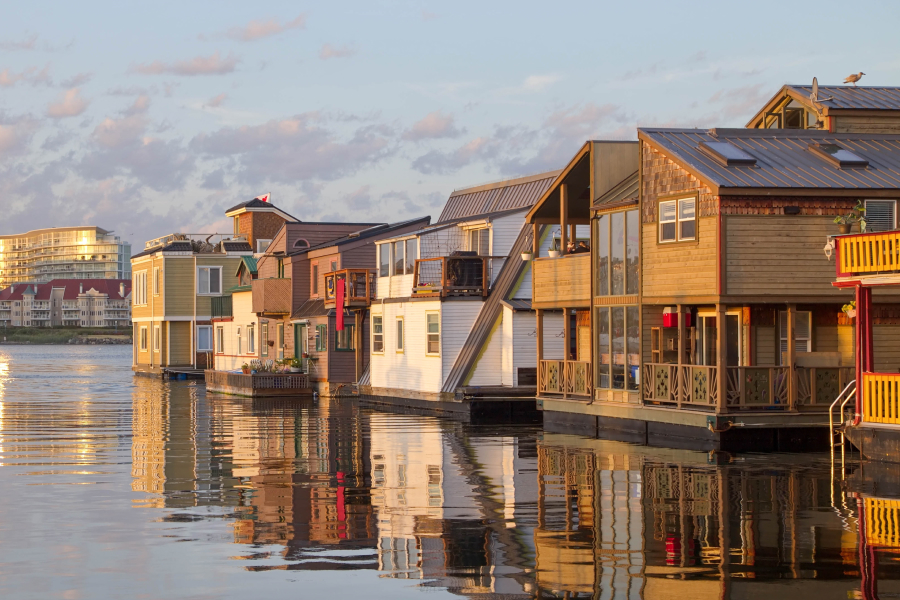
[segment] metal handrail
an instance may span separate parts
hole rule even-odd
[[[852,386],[854,387],[853,391],[855,392],[855,386],[856,380],[854,379],[849,382],[829,407],[829,430],[833,432],[834,431],[833,412],[834,407],[841,401],[844,395]],[[848,394],[841,404],[840,409],[840,413],[843,420],[843,411],[847,403],[852,396]]]
[[[829,438],[831,465],[831,479],[832,487],[831,491],[832,499],[832,505],[835,506],[834,497],[834,491],[835,479],[834,475],[835,467],[835,458],[834,454],[836,430],[834,426],[833,413],[834,408],[840,401],[840,409],[841,420],[842,424],[845,406],[854,395],[856,391],[856,379],[850,381],[836,398],[829,406]],[[843,480],[845,472],[845,452],[846,446],[843,428],[839,433],[840,437],[841,455],[841,479]],[[851,389],[852,387],[852,392],[848,393]]]

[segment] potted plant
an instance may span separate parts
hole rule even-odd
[[[853,301],[849,303],[842,306],[842,311],[851,319],[855,318],[856,314],[856,305],[855,307],[856,302]]]
[[[865,222],[864,218],[865,208],[862,200],[858,200],[856,206],[849,212],[847,214],[836,217],[834,221],[839,227],[839,233],[843,235],[849,234],[854,223],[859,223],[861,232],[865,232]]]
[[[559,246],[559,240],[555,237],[548,251],[548,256],[552,258],[556,258],[560,255]]]
[[[528,250],[527,250],[521,253],[521,259],[525,262],[531,261],[533,257],[533,255],[532,251]]]
[[[291,373],[297,373],[301,372],[301,362],[299,358],[294,358],[290,360],[289,369]]]
[[[308,352],[304,352],[301,354],[302,358],[306,359],[309,358],[309,354]]]
[[[250,365],[247,363],[245,363],[241,365],[241,369],[243,373],[244,374],[250,374],[251,368],[250,370]]]

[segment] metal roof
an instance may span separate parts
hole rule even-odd
[[[327,315],[323,299],[308,299],[303,303],[291,315],[292,320],[323,316]]]
[[[500,302],[503,306],[505,306],[515,311],[527,311],[532,309],[531,300],[527,299],[505,299]]]
[[[900,87],[842,86],[819,86],[818,91],[819,104],[832,109],[857,110],[900,110]],[[785,87],[808,99],[812,91],[812,85],[789,85]],[[822,100],[830,97],[830,100]]]
[[[454,191],[448,200],[436,224],[454,220],[458,220],[484,214],[499,212],[512,209],[529,207],[535,204],[550,186],[560,171],[553,171],[545,173]]]
[[[378,224],[367,228],[357,232],[353,232],[319,244],[297,251],[291,252],[291,255],[306,253],[314,250],[347,244],[377,236],[386,237],[391,233],[399,229],[421,223],[423,227],[427,226],[430,222],[430,216],[426,216],[395,223],[387,224]]]
[[[671,159],[714,188],[765,188],[835,190],[900,190],[900,135],[876,134],[833,134],[826,131],[812,130],[718,129],[707,130],[639,128],[639,138],[658,148]],[[705,142],[727,141],[756,158],[755,166],[725,166],[702,150],[698,144]],[[840,168],[810,149],[810,144],[824,143],[837,145],[869,161],[869,168]]]
[[[592,209],[606,208],[616,206],[638,198],[639,192],[639,172],[636,171],[616,185],[593,203]]]

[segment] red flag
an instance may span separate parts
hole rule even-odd
[[[260,200],[264,202],[269,202],[270,197],[270,193],[266,193],[266,194],[255,197],[254,200]]]
[[[335,293],[336,299],[336,330],[341,332],[344,328],[344,293],[345,279],[337,279],[336,284],[336,289]]]

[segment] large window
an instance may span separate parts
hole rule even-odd
[[[639,382],[640,354],[640,329],[639,308],[635,306],[598,307],[596,314],[597,348],[598,355],[597,366],[597,386],[602,389],[637,390]]]
[[[345,324],[343,330],[337,331],[335,333],[335,351],[353,351],[356,349],[355,344],[355,326],[353,325]]]
[[[794,344],[796,352],[812,352],[812,341],[811,337],[812,327],[812,313],[809,311],[798,311],[794,313]],[[780,347],[780,352],[779,363],[784,365],[787,358],[788,346],[788,320],[786,311],[779,311]]]
[[[197,293],[210,295],[213,294],[220,294],[222,287],[221,275],[222,271],[222,267],[197,267]]]
[[[391,243],[385,243],[378,246],[379,262],[379,277],[385,277],[390,275],[390,251]]]
[[[406,240],[405,245],[406,274],[413,274],[414,270],[415,262],[418,257],[417,240],[416,238]]]
[[[384,349],[383,317],[380,315],[373,315],[372,320],[372,351],[375,353],[382,353]]]
[[[490,230],[486,228],[470,230],[468,234],[468,250],[476,252],[479,256],[489,256],[490,254],[489,244],[490,238]]]
[[[639,242],[640,218],[637,210],[600,215],[595,221],[596,253],[595,251],[596,296],[621,295],[633,295],[639,292],[639,261],[640,247]]]
[[[133,278],[133,291],[134,305],[147,305],[147,271],[139,271],[134,273]]]
[[[140,327],[140,332],[139,347],[141,351],[147,351],[147,347],[148,341],[147,339],[148,335],[148,330],[146,326]]]
[[[403,275],[405,271],[404,246],[405,246],[403,241],[392,242],[393,266],[393,275]]]
[[[212,351],[212,327],[207,325],[197,326],[197,351]]]
[[[691,198],[659,202],[659,242],[687,241],[696,239],[696,223],[695,208],[696,200]]]
[[[428,354],[440,354],[440,317],[439,313],[426,313],[426,341],[427,343],[426,350]]]
[[[323,324],[316,326],[316,332],[315,347],[316,351],[327,351],[327,326]]]

